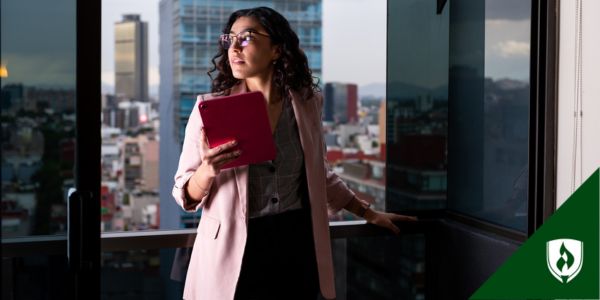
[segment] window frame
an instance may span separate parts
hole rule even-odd
[[[558,79],[559,5],[560,0],[532,0],[531,47],[530,73],[531,83],[530,134],[530,159],[529,163],[530,175],[529,185],[528,230],[529,237],[552,215],[556,208],[557,133],[558,129]]]
[[[68,196],[68,221],[66,253],[69,258],[69,268],[72,274],[72,296],[78,298],[82,295],[100,295],[100,215],[101,153],[101,36],[101,0],[76,0],[76,7],[76,119],[75,162],[75,184],[76,192]]]
[[[558,10],[559,0],[532,0],[530,35],[530,84],[529,157],[528,206],[527,231],[523,232],[490,222],[455,211],[447,209],[445,214],[448,218],[488,232],[509,238],[516,241],[523,242],[535,232],[555,211],[556,195],[556,168],[557,134],[558,92],[558,50],[559,32],[558,28],[559,20]]]

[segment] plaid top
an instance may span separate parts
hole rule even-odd
[[[289,97],[284,97],[282,105],[282,110],[273,135],[276,148],[276,159],[249,166],[248,187],[248,209],[250,218],[276,214],[290,210],[302,208],[301,197],[301,187],[304,164],[304,157],[293,109]]]

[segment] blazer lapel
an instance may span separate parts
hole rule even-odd
[[[316,99],[301,99],[299,94],[292,93],[292,102],[293,106],[304,156],[305,167],[308,186],[309,200],[313,217],[318,214],[319,218],[327,220],[327,216],[322,216],[322,212],[326,212],[325,203],[321,197],[326,196],[320,193],[325,192],[324,182],[325,184],[325,173],[323,167],[323,158],[322,154],[323,148],[322,140],[319,135],[321,135],[321,127],[318,122],[320,122],[319,113]]]
[[[241,210],[243,217],[244,215],[247,222],[248,218],[248,204],[247,197],[248,175],[248,165],[247,165],[234,168],[234,172],[236,180],[237,188],[239,196]],[[240,83],[232,87],[230,95],[239,94],[247,92],[246,85],[241,81]]]
[[[313,137],[314,131],[315,129],[310,122],[312,118],[306,117],[312,115],[316,113],[314,110],[314,104],[312,100],[306,101],[300,97],[300,95],[295,92],[290,92],[294,113],[298,128],[300,140],[304,154],[306,163],[312,161],[314,153],[311,151],[306,151],[309,149],[313,149],[313,143],[316,142]]]

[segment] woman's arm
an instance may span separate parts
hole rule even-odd
[[[189,180],[185,187],[186,195],[189,201],[185,204],[192,207],[200,203],[203,198],[208,196],[211,187],[222,166],[238,158],[241,153],[238,149],[236,152],[237,141],[233,141],[211,149],[208,148],[208,143],[203,130],[201,130],[200,138],[201,158],[201,163]]]
[[[192,209],[200,203],[202,199],[208,196],[210,191],[214,178],[210,178],[203,176],[203,172],[199,172],[200,168],[198,168],[194,174],[190,177],[184,188],[186,199],[184,205],[184,209],[188,210]]]
[[[219,172],[222,165],[236,158],[240,155],[231,149],[236,145],[231,143],[222,145],[209,150],[202,128],[204,128],[197,108],[201,96],[199,96],[190,115],[185,131],[185,137],[177,171],[174,177],[175,183],[172,192],[172,194],[178,205],[188,212],[195,212],[205,204],[211,189],[214,179]]]
[[[359,217],[364,218],[365,218],[366,215],[368,210],[372,210],[370,208],[370,204],[364,200],[360,199],[355,196],[348,203],[348,204],[343,208],[350,212]]]

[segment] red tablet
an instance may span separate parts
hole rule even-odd
[[[276,159],[276,150],[272,135],[266,107],[266,101],[262,93],[258,91],[215,98],[199,102],[199,109],[210,149],[235,139],[238,143],[238,147],[242,152],[239,158],[221,167],[224,169]]]

